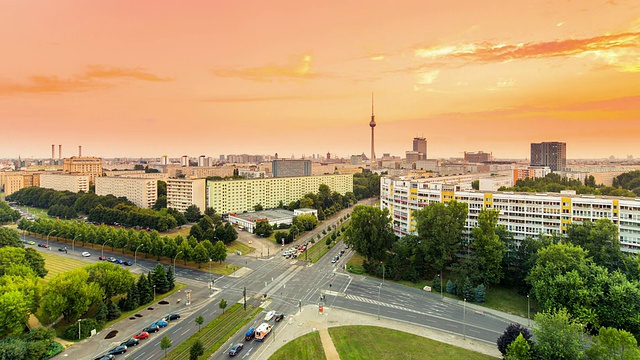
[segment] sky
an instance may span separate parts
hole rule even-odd
[[[63,145],[62,157],[77,155],[80,144],[84,155],[111,157],[210,156],[216,158],[221,154],[276,154],[297,158],[317,154],[347,157],[353,154],[370,153],[372,93],[375,100],[375,147],[378,158],[384,153],[400,156],[411,149],[414,136],[426,137],[428,144],[427,158],[461,157],[464,151],[491,151],[496,158],[529,158],[531,142],[566,141],[568,158],[640,157],[640,3],[636,0],[465,1],[459,0],[354,1],[350,0],[302,1],[298,0],[244,1],[1,0],[0,7],[0,158],[51,156],[51,144]]]

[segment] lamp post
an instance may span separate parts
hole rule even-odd
[[[101,253],[101,257],[104,257],[104,247],[107,243],[111,241],[111,239],[109,239],[103,243],[102,246]]]
[[[176,260],[179,254],[180,255],[184,251],[179,251],[181,252],[178,252],[174,258],[173,264],[174,270],[174,276],[176,276]]]
[[[78,327],[79,341],[81,338],[81,319],[78,319]]]
[[[134,265],[138,266],[137,265],[137,253],[138,249],[144,245],[145,244],[141,244],[135,249],[134,254]]]
[[[438,275],[440,279],[441,291],[441,300],[444,301],[443,286],[443,281],[442,270],[441,273]]]
[[[385,268],[383,263],[381,263],[383,270],[383,277],[382,282],[379,287],[378,300],[378,315],[377,317],[379,321],[380,319],[380,298],[381,288],[384,283],[385,272]],[[335,277],[335,274],[334,275]]]
[[[209,262],[209,267],[210,279],[209,286],[210,290],[210,294],[212,293],[213,287],[212,279],[211,266],[212,259],[210,257]]]
[[[528,325],[530,328],[530,297],[528,293],[527,295],[527,300],[528,306],[527,313]]]
[[[47,246],[49,249],[50,250],[52,249],[49,246],[49,239],[51,234],[56,232],[56,230],[53,230],[49,232],[47,236]]]
[[[464,298],[463,309],[463,340],[466,340],[466,298]]]
[[[156,286],[154,283],[153,287],[154,299],[153,297],[155,303],[156,295]]]
[[[76,235],[73,240],[72,243],[72,251],[75,251],[75,242],[77,238],[83,236],[81,235]]]

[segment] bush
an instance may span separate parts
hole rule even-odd
[[[507,349],[510,344],[521,334],[529,343],[531,347],[533,345],[532,338],[533,334],[529,329],[519,324],[512,323],[508,325],[503,334],[498,338],[497,342],[498,350],[504,355],[506,355]]]
[[[479,303],[483,303],[485,300],[485,288],[483,284],[481,284],[477,286],[475,290],[475,302]]]

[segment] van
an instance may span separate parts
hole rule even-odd
[[[255,328],[251,327],[246,333],[245,336],[245,340],[247,341],[251,341],[255,336]]]

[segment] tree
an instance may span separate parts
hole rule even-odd
[[[531,360],[531,346],[528,341],[524,338],[522,334],[519,334],[517,338],[508,346],[507,351],[505,356],[505,360]]]
[[[480,284],[476,287],[475,292],[475,302],[478,303],[482,303],[485,301],[486,291],[485,293],[485,288],[483,284]]]
[[[194,248],[193,253],[193,259],[196,263],[198,266],[198,268],[201,268],[201,264],[209,261],[209,254],[207,250],[202,243],[200,243]]]
[[[224,312],[227,306],[227,302],[226,300],[222,298],[220,301],[219,306],[223,311],[223,315],[224,313]]]
[[[88,281],[96,283],[103,289],[104,299],[112,298],[117,295],[123,294],[130,290],[131,286],[134,282],[134,277],[129,270],[108,262],[100,262],[85,267],[89,274],[89,278]]]
[[[214,251],[211,258],[213,261],[217,261],[221,263],[226,260],[227,252],[227,248],[223,241],[217,241],[213,248]]]
[[[136,286],[137,284],[139,300],[140,305],[149,303],[153,301],[153,290],[150,285],[148,280],[144,273],[143,273],[138,280]]]
[[[169,289],[169,291],[174,289],[175,287],[175,279],[174,272],[172,267],[169,267],[168,271],[167,269],[166,277]]]
[[[166,359],[167,351],[172,345],[172,343],[170,339],[169,339],[167,335],[166,335],[161,339],[160,346],[163,351],[164,349],[165,355],[165,357]]]
[[[197,205],[193,204],[188,207],[185,211],[184,216],[188,222],[196,222],[200,219],[201,215],[201,211]]]
[[[254,233],[257,235],[265,238],[271,236],[272,233],[273,235],[273,228],[269,223],[268,221],[264,220],[262,221],[257,221],[255,227]]]
[[[455,256],[460,250],[468,211],[466,203],[459,203],[455,200],[447,203],[437,203],[431,204],[415,212],[414,215],[417,221],[417,229],[419,236],[422,240],[421,246],[425,255],[425,262],[431,265],[434,270],[442,272],[446,266],[453,262]]]
[[[582,326],[574,321],[566,310],[562,309],[557,311],[538,313],[535,317],[536,326],[533,331],[536,339],[535,351],[537,356],[543,359],[579,359],[583,355],[586,345],[586,341]]]
[[[136,309],[140,304],[140,297],[138,292],[138,288],[136,284],[132,284],[130,288],[123,306],[122,310],[128,311]]]
[[[10,228],[4,227],[0,227],[0,247],[10,246],[13,247],[20,247],[22,246],[20,242],[20,236],[18,232]]]
[[[204,348],[202,342],[198,338],[191,347],[190,350],[189,360],[198,360],[198,357],[204,354]]]
[[[263,206],[259,203],[253,206],[255,212],[256,211],[262,211],[264,210]]]
[[[110,301],[109,302],[107,306],[108,313],[107,314],[107,320],[110,321],[119,318],[121,314],[121,312],[117,305],[114,302]]]
[[[40,290],[35,275],[24,276],[26,277],[5,275],[0,278],[0,338],[9,335],[18,335],[23,332],[28,321],[30,314],[35,313],[38,306],[40,295]]]
[[[32,248],[25,248],[25,255],[24,260],[27,265],[33,270],[38,277],[44,278],[48,274],[48,270],[45,267],[45,263],[44,259],[40,253],[36,250]]]
[[[88,310],[91,304],[98,303],[103,297],[103,291],[98,284],[89,282],[89,274],[84,268],[78,268],[56,275],[45,285],[42,299],[41,308],[49,321],[53,321],[63,314],[67,320],[73,322]]]
[[[199,333],[201,325],[204,323],[204,319],[201,315],[199,316],[195,319],[195,322],[198,326],[199,327],[198,331]]]
[[[569,225],[567,229],[567,241],[584,249],[596,264],[605,267],[611,272],[621,267],[622,259],[622,252],[620,248],[620,244],[617,225],[613,224],[611,220],[605,218],[594,221],[596,222],[584,221],[579,224],[574,223]]]
[[[530,329],[519,324],[513,323],[508,325],[503,334],[498,338],[497,343],[498,350],[503,354],[503,356],[507,354],[507,350],[510,344],[514,341],[521,335],[532,346],[532,337],[533,335]]]
[[[506,250],[506,246],[500,239],[496,232],[496,228],[498,221],[499,210],[495,209],[482,209],[478,215],[478,226],[472,229],[474,256],[477,267],[479,275],[478,281],[488,286],[499,283],[503,275],[501,263]]]
[[[592,338],[592,344],[586,351],[587,359],[592,360],[625,359],[632,359],[636,360],[640,359],[640,350],[637,345],[637,341],[632,334],[626,331],[613,328],[601,327],[598,334]]]
[[[169,291],[169,285],[166,276],[166,272],[164,266],[161,264],[157,264],[153,271],[152,275],[153,285],[155,285],[157,292],[161,294],[165,293]]]
[[[355,251],[366,257],[368,263],[383,261],[386,256],[386,252],[392,248],[395,237],[391,225],[388,209],[381,210],[379,208],[368,206],[359,205],[354,208],[351,219],[351,225],[346,233],[347,237],[345,241],[348,245],[352,245]]]

